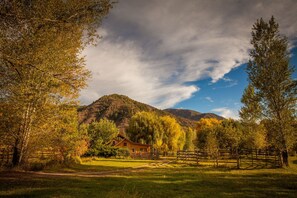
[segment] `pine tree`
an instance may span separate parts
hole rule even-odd
[[[269,120],[270,126],[270,130],[268,130],[271,134],[273,146],[278,149],[282,158],[282,163],[288,166],[288,151],[292,146],[292,139],[295,139],[296,135],[292,129],[292,122],[294,119],[296,108],[297,81],[292,79],[293,68],[289,63],[289,59],[288,42],[286,37],[280,35],[279,30],[279,26],[275,21],[274,16],[266,23],[261,17],[253,26],[251,43],[253,47],[250,52],[250,60],[247,67],[247,71],[250,83],[250,86],[254,87],[254,93],[261,107],[261,113],[264,118]],[[253,106],[252,101],[245,100],[246,94],[243,98],[246,106],[242,110],[249,109],[249,106]],[[257,111],[258,107],[256,107],[255,111]]]

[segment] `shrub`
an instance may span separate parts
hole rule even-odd
[[[119,148],[117,151],[117,155],[115,156],[120,157],[129,157],[130,155],[129,149],[125,148]]]
[[[89,149],[84,155],[84,157],[92,157],[90,156],[104,157],[108,158],[109,157],[113,157],[117,156],[118,148],[117,148],[110,146],[102,145],[101,147],[93,149]]]

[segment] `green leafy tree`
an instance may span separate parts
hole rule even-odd
[[[242,134],[242,126],[239,121],[236,121],[231,119],[220,121],[212,118],[210,119],[201,119],[198,123],[197,140],[196,140],[198,148],[204,149],[208,148],[229,149],[237,149],[241,147],[243,141]],[[212,145],[215,144],[217,145]]]
[[[242,122],[249,124],[253,124],[261,120],[262,115],[262,111],[260,103],[260,98],[256,95],[255,90],[255,89],[250,83],[247,88],[244,91],[241,101],[244,105],[241,109],[239,113]]]
[[[58,119],[53,123],[54,127],[52,129],[52,133],[44,139],[44,143],[52,148],[55,153],[59,153],[55,158],[62,163],[64,163],[71,159],[75,157],[79,157],[84,154],[87,150],[88,146],[88,136],[85,125],[78,127],[77,115],[76,114],[77,110],[76,106],[62,105],[64,106],[59,106],[59,113],[60,119]]]
[[[153,112],[148,112],[142,111],[144,112],[139,112],[134,115],[131,119],[129,123],[129,126],[127,130],[127,133],[132,141],[148,144],[152,145],[154,149],[161,149],[163,144],[163,135],[164,133],[162,124],[159,117]]]
[[[45,136],[52,130],[50,126],[55,119],[60,119],[58,106],[73,103],[77,97],[80,89],[84,87],[89,73],[84,66],[84,59],[79,55],[86,45],[92,43],[97,36],[96,31],[103,18],[108,12],[111,6],[108,0],[88,0],[84,1],[76,0],[49,0],[45,1],[41,0],[13,0],[9,1],[0,1],[0,72],[1,76],[0,81],[0,101],[3,114],[0,121],[1,133],[9,142],[5,142],[13,147],[13,166],[24,163],[29,155],[38,142],[33,142],[34,139],[38,140],[37,136]]]
[[[193,129],[189,127],[185,129],[185,144],[183,150],[187,150],[192,151],[195,149],[195,145],[194,142],[196,139],[196,131]]]
[[[241,123],[238,121],[231,119],[226,119],[228,120],[223,120],[221,124],[222,127],[220,131],[222,132],[219,134],[218,135],[219,142],[222,148],[233,148],[238,149],[242,147],[243,141],[243,136],[242,132],[243,132]]]
[[[250,83],[247,88],[244,91],[241,101],[244,105],[241,109],[239,113],[243,127],[243,137],[244,147],[249,148],[262,149],[268,146],[267,141],[267,131],[264,126],[263,124],[259,124],[259,123],[263,117],[261,103],[260,105],[260,100],[259,96],[255,94],[255,89]]]
[[[183,148],[185,141],[185,133],[182,128],[175,119],[169,116],[165,116],[159,117],[156,113],[152,112],[143,112],[145,111],[137,113],[131,118],[127,132],[132,141],[148,144],[152,145],[154,149],[159,149],[157,150],[165,152],[172,151],[176,151]]]
[[[281,36],[278,29],[278,25],[273,17],[267,23],[261,18],[253,25],[251,43],[253,47],[250,52],[250,60],[247,67],[247,71],[250,83],[251,86],[255,88],[254,94],[258,100],[261,107],[261,112],[264,117],[270,121],[270,126],[274,130],[269,130],[271,134],[270,135],[274,147],[280,151],[282,158],[282,163],[288,166],[288,149],[292,148],[296,135],[293,129],[294,115],[296,115],[296,105],[297,81],[292,79],[293,67],[289,63],[289,58],[288,43],[286,37]],[[251,103],[247,101],[248,106]]]
[[[107,144],[108,143],[119,134],[119,130],[116,126],[114,122],[106,119],[105,117],[104,119],[102,119],[98,122],[93,122],[89,125],[88,130],[88,134],[90,139],[90,143],[89,148],[90,153],[94,153],[94,155],[98,155],[100,152],[101,151],[105,149],[105,147],[108,147]]]

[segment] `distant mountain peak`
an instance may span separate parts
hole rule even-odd
[[[193,110],[183,109],[178,109],[170,108],[168,109],[163,110],[167,112],[168,112],[174,115],[188,119],[194,121],[198,121],[203,118],[215,118],[219,120],[225,119],[221,116],[217,115],[213,113],[201,113]]]

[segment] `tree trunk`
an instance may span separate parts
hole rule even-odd
[[[281,152],[281,154],[282,164],[287,166],[288,168],[289,166],[288,158],[288,154],[287,150],[285,150]]]
[[[13,167],[18,166],[20,161],[20,152],[18,148],[19,141],[20,140],[16,139],[15,144],[13,148],[12,164]]]
[[[28,143],[30,138],[32,119],[32,113],[34,113],[34,109],[32,107],[31,103],[29,103],[26,109],[23,114],[21,124],[19,128],[18,136],[15,141],[15,143],[13,149],[13,153],[12,164],[14,167],[19,165],[23,163],[25,160],[28,148]]]

